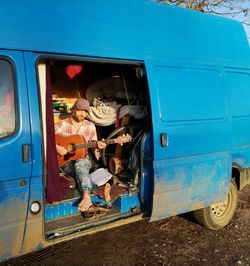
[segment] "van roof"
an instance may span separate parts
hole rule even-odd
[[[47,0],[28,0],[24,1],[16,0],[0,1],[0,48],[51,53],[57,53],[121,59],[142,60],[174,60],[200,62],[216,62],[225,65],[247,65],[250,59],[249,46],[243,27],[239,22],[217,16],[205,14],[163,4],[156,3],[150,0],[111,0],[107,1],[99,0],[76,0],[72,1],[66,0],[55,1]]]

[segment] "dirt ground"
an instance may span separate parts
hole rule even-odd
[[[224,229],[217,231],[211,231],[197,224],[190,219],[190,215],[179,216],[170,218],[157,222],[150,223],[146,220],[110,230],[90,236],[85,236],[78,239],[55,246],[5,263],[5,265],[94,265],[100,265],[104,266],[115,265],[207,265],[250,265],[250,186],[247,186],[239,195],[238,209],[232,222]]]

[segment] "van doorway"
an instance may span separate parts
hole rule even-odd
[[[46,171],[45,180],[45,231],[47,239],[52,239],[99,225],[119,219],[123,219],[141,213],[143,207],[141,191],[144,184],[141,179],[142,167],[142,144],[145,140],[151,125],[151,119],[147,80],[143,64],[139,63],[96,62],[89,60],[82,61],[53,58],[45,58],[39,61],[38,66],[41,99],[42,103],[42,116],[43,126],[45,167]],[[86,119],[95,125],[98,140],[104,140],[108,145],[101,152],[100,157],[96,162],[95,169],[90,170],[91,179],[101,168],[109,173],[108,181],[97,184],[91,193],[92,205],[86,213],[79,212],[77,207],[81,199],[81,190],[74,175],[68,175],[64,170],[64,165],[79,158],[73,156],[60,163],[55,147],[58,141],[54,129],[56,125],[65,119],[71,119],[74,103],[81,98],[87,99],[90,105],[90,110]],[[73,149],[72,154],[76,155],[80,144],[69,136],[62,138],[67,148]],[[87,150],[91,153],[91,149]]]

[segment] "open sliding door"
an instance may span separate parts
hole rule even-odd
[[[227,104],[220,72],[213,69],[203,69],[192,67],[174,67],[151,61],[146,63],[149,86],[153,120],[154,148],[154,190],[152,216],[150,220],[156,220],[204,207],[223,199],[227,193],[231,174],[231,157],[228,151],[231,142],[230,127],[230,121],[227,117]]]

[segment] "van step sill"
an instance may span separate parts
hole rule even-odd
[[[113,209],[109,212],[108,212],[100,218],[97,217],[98,221],[90,218],[85,218],[79,213],[68,217],[46,222],[45,225],[46,235],[46,239],[49,240],[56,239],[61,237],[93,228],[123,219],[131,217],[140,213],[140,209],[132,209],[130,212],[121,214],[118,210],[113,210]]]

